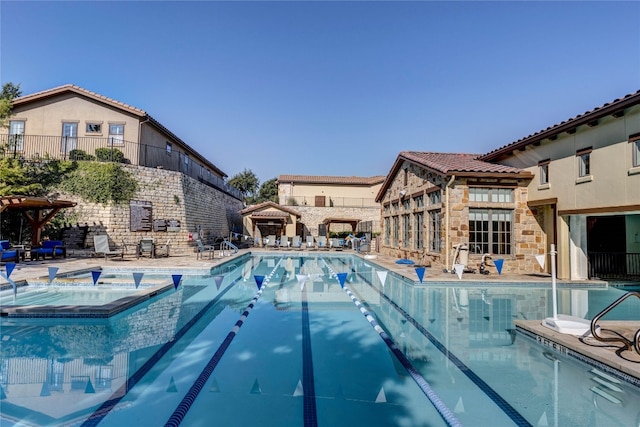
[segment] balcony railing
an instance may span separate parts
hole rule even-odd
[[[324,204],[320,203],[316,203],[316,198],[312,196],[287,196],[289,197],[280,196],[280,204],[287,206],[298,206],[321,207],[333,207],[376,208],[380,206],[374,199],[370,198],[333,197],[327,197],[323,200]]]
[[[589,278],[628,280],[640,280],[640,253],[610,252],[588,252],[589,268]]]
[[[142,144],[117,138],[26,135],[6,135],[0,135],[0,157],[8,156],[29,161],[48,159],[85,161],[89,160],[112,161],[181,172],[205,184],[218,189],[242,201],[243,196],[241,192],[227,183],[220,177],[208,170],[206,166],[199,164],[186,153],[170,150],[147,144]]]

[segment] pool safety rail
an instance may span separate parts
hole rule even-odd
[[[602,317],[618,306],[627,299],[634,296],[640,298],[640,292],[635,291],[631,291],[624,294],[619,298],[595,316],[591,322],[591,333],[593,338],[601,342],[605,342],[614,343],[614,342],[621,343],[626,347],[626,351],[634,350],[640,355],[640,328],[635,333],[632,341],[618,332],[610,329],[604,329],[599,326],[598,323]],[[599,332],[606,331],[614,335],[614,337],[602,337]]]
[[[424,377],[415,368],[403,353],[399,349],[393,341],[380,326],[358,299],[345,284],[347,273],[336,273],[330,265],[323,259],[324,264],[332,276],[336,277],[339,281],[341,286],[356,306],[369,322],[370,324],[397,358],[429,400],[449,427],[461,427],[462,424],[431,387]]]

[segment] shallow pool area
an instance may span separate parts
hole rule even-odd
[[[266,253],[237,257],[202,274],[184,275],[176,288],[170,280],[166,290],[108,318],[59,318],[1,317],[0,322],[0,417],[2,427],[23,425],[46,426],[62,425],[105,426],[140,425],[234,425],[244,418],[256,425],[346,426],[350,425],[449,426],[638,426],[640,422],[640,387],[615,375],[561,354],[516,331],[515,319],[543,319],[551,313],[551,287],[545,283],[516,284],[469,282],[418,283],[354,255]],[[616,287],[593,286],[581,288],[560,288],[558,298],[562,307],[574,307],[590,319],[624,292]],[[640,303],[629,299],[613,314],[617,320],[638,319]]]

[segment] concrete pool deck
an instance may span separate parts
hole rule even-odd
[[[41,261],[28,261],[17,264],[11,275],[12,280],[19,282],[29,279],[48,277],[50,267],[58,267],[58,274],[101,267],[133,269],[137,268],[162,270],[181,269],[199,269],[206,270],[249,252],[265,254],[270,253],[285,256],[289,253],[293,256],[304,254],[310,256],[317,256],[328,253],[350,255],[353,251],[347,250],[342,252],[269,250],[259,248],[243,249],[231,256],[197,259],[196,253],[179,253],[166,258],[144,258],[138,259],[134,256],[126,256],[122,259],[112,258],[106,261],[102,258],[78,257]],[[629,376],[629,381],[640,387],[640,356],[633,350],[619,351],[620,345],[605,345],[592,338],[583,338],[558,333],[541,325],[541,320],[515,320],[517,330],[555,351],[580,359],[592,365],[615,370]],[[462,278],[436,267],[427,269],[422,284],[433,282],[451,282],[453,284],[461,282],[505,283],[521,284],[529,282],[533,283],[550,282],[550,276],[543,274],[529,274],[525,275],[505,274],[499,275],[492,273],[488,275],[472,274],[463,274]],[[377,254],[376,258],[370,261],[401,275],[419,284],[414,265],[397,265],[394,258]],[[638,321],[600,321],[602,329],[612,329],[620,332],[631,341],[636,331],[640,329],[640,315]],[[600,281],[568,282],[559,280],[559,286],[606,286],[606,282]],[[8,285],[7,281],[0,277],[0,285]]]

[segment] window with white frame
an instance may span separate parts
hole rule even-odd
[[[586,149],[582,150],[576,152],[576,155],[578,163],[578,177],[585,177],[590,175],[590,155],[592,151],[591,147]]]
[[[508,255],[512,253],[512,249],[513,211],[504,209],[469,209],[469,244],[470,252],[480,254],[489,253],[498,255]]]
[[[166,142],[166,151],[167,155],[171,155],[172,151],[172,144],[168,142]]]
[[[476,187],[469,187],[469,201],[474,202],[484,202],[505,203],[509,203],[513,202],[513,188],[498,188]]]
[[[539,181],[540,185],[544,185],[549,183],[549,166],[550,160],[546,160],[539,162],[538,167],[539,165]]]
[[[10,137],[9,142],[9,150],[13,152],[22,151],[24,150],[24,141],[25,125],[25,121],[21,120],[10,121],[10,126],[9,133]]]
[[[108,136],[109,140],[109,144],[114,145],[122,145],[124,142],[124,124],[109,124],[109,134]]]
[[[640,167],[640,134],[630,135],[629,140],[632,145],[632,166],[635,167]]]

